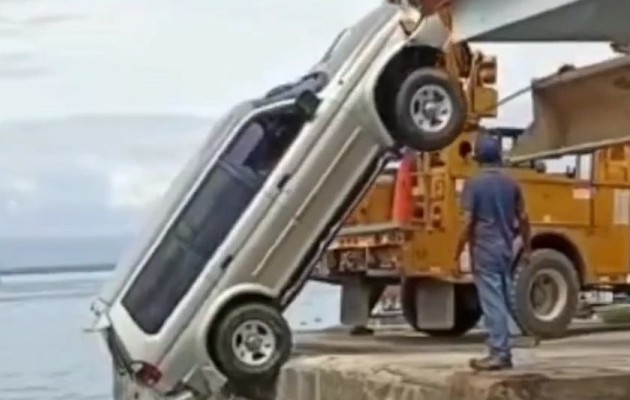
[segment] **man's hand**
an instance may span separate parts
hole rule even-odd
[[[462,268],[466,268],[466,263],[469,272],[474,272],[475,268],[474,263],[474,259],[472,251],[469,249],[466,249],[458,254],[455,254],[454,261],[455,266],[456,270],[462,270]],[[464,254],[466,257],[463,261],[461,258]]]
[[[467,243],[470,247],[472,244],[472,240],[473,224],[470,212],[464,210],[461,222],[463,227],[462,231],[461,231],[457,241],[456,246],[454,257],[454,260],[458,262],[461,255],[465,249]]]

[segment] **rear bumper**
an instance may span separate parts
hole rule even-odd
[[[362,235],[377,234],[388,233],[394,231],[412,231],[413,227],[401,224],[394,222],[387,222],[383,223],[363,224],[362,225],[348,226],[342,228],[339,232],[339,236],[349,236]]]
[[[112,358],[114,371],[119,374],[127,374],[131,376],[132,372],[131,368],[132,360],[129,354],[114,329],[106,308],[99,301],[92,304],[91,309],[96,318],[92,326],[85,331],[98,333],[105,344]]]
[[[159,395],[148,388],[134,381],[132,373],[130,357],[120,342],[114,330],[110,327],[101,330],[102,337],[112,358],[112,375],[113,385],[112,392],[114,400],[126,400],[130,399],[147,400],[159,400]]]
[[[147,386],[136,378],[140,361],[136,360],[127,349],[113,327],[110,325],[105,328],[99,329],[99,333],[111,356],[113,379],[113,392],[115,400],[127,400],[131,399],[146,400],[186,400],[190,399],[207,398],[208,390],[214,392],[217,388],[210,386],[207,377],[207,370],[213,369],[208,366],[203,372],[201,368],[194,368],[184,377],[175,374],[166,367],[171,364],[165,365],[156,365],[163,374],[162,379],[155,386]],[[172,361],[181,366],[181,362]]]
[[[131,366],[132,360],[128,353],[120,341],[115,332],[110,326],[102,332],[107,347],[112,357],[115,373],[122,375],[128,375],[130,379],[133,376]]]
[[[323,281],[335,281],[345,275],[354,275],[358,273],[366,276],[380,279],[397,278],[407,243],[412,232],[409,227],[393,223],[383,223],[352,226],[348,226],[341,229],[337,236],[328,248],[324,257],[313,274],[313,279]]]
[[[127,400],[131,399],[144,400],[198,400],[192,391],[182,391],[175,395],[168,395],[160,394],[137,383],[128,376],[119,374],[114,371],[113,378],[113,400]]]

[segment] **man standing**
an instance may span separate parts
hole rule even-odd
[[[516,222],[524,243],[522,260],[526,262],[530,254],[530,228],[521,190],[516,181],[501,171],[502,151],[499,140],[481,133],[477,139],[474,150],[475,158],[481,167],[479,173],[467,181],[462,194],[462,207],[464,215],[463,228],[455,250],[457,261],[468,242],[474,280],[477,290],[488,334],[489,356],[471,360],[470,365],[474,370],[493,370],[508,369],[512,367],[512,361],[509,326],[510,316],[511,267],[513,260],[513,242],[517,233],[514,226]]]

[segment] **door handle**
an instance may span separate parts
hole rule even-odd
[[[280,190],[282,190],[289,180],[291,176],[290,174],[284,174],[280,179],[277,184],[277,188]]]
[[[221,270],[225,271],[231,263],[233,259],[233,257],[232,255],[228,255],[223,261],[220,266]]]

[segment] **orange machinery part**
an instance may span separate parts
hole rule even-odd
[[[424,15],[430,15],[435,13],[447,7],[450,7],[454,0],[415,0],[416,3],[420,5]]]
[[[394,222],[401,224],[410,223],[413,217],[412,178],[412,170],[414,162],[414,154],[411,152],[407,152],[403,157],[400,163],[397,173],[394,190],[394,194],[392,210],[392,215]]]

